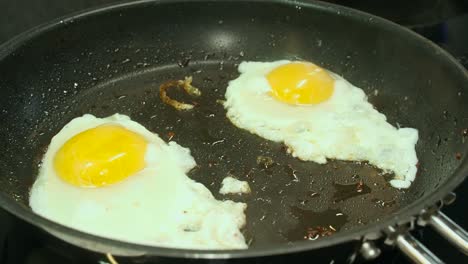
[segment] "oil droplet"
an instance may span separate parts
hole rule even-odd
[[[334,202],[340,202],[357,196],[366,194],[371,192],[371,189],[361,181],[359,181],[359,182],[351,184],[344,184],[334,183],[333,185],[335,189],[335,192],[333,198],[334,198]]]

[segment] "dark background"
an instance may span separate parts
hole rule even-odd
[[[416,0],[410,1],[396,0],[392,1],[384,0],[329,0],[332,2],[341,4],[382,16],[414,30],[429,38],[447,50],[466,67],[468,67],[468,0],[454,0],[450,1],[438,0]],[[24,31],[51,20],[74,12],[96,6],[118,2],[120,0],[0,0],[0,44]],[[447,242],[440,238],[430,230],[426,229],[424,231],[420,230],[415,232],[415,236],[422,240],[433,251],[448,263],[468,263],[467,258],[452,248]],[[458,198],[455,204],[445,207],[444,212],[464,227],[468,228],[466,205],[468,201],[467,193],[468,189],[468,181],[457,189]],[[4,263],[2,255],[2,246],[7,244],[2,240],[7,233],[14,236],[24,224],[19,220],[0,209],[0,262]],[[382,257],[372,263],[407,263],[406,259],[397,251],[385,251]],[[17,251],[9,249],[8,263],[16,263],[14,255],[27,254],[27,251]],[[23,246],[25,241],[19,240],[15,247]],[[47,263],[54,263],[51,256]]]
[[[378,15],[407,26],[418,26],[437,23],[451,17],[465,13],[468,8],[468,1],[465,0],[368,0],[325,0],[328,2],[337,3]],[[0,44],[17,34],[37,25],[67,14],[88,8],[105,4],[123,2],[120,0],[0,0]]]

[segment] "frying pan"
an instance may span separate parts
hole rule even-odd
[[[452,57],[429,41],[389,21],[358,11],[326,3],[307,1],[149,1],[145,0],[109,6],[76,14],[38,27],[15,38],[0,48],[0,142],[2,146],[0,153],[0,205],[11,213],[73,244],[95,251],[124,255],[141,255],[196,258],[235,258],[274,255],[323,248],[351,241],[365,242],[387,235],[399,246],[409,238],[406,225],[418,218],[422,211],[431,212],[432,208],[463,181],[468,171],[466,129],[468,125],[468,74]],[[117,113],[126,114],[166,140],[173,140],[190,149],[199,166],[188,176],[206,185],[218,199],[230,199],[247,203],[247,224],[244,231],[250,246],[248,250],[207,251],[171,249],[138,245],[94,236],[59,225],[34,214],[28,206],[29,189],[37,174],[41,158],[51,139],[68,121],[85,113],[103,117]],[[268,141],[233,126],[225,116],[225,110],[216,101],[223,98],[228,81],[239,76],[236,67],[241,61],[271,61],[280,59],[306,60],[312,61],[342,76],[365,91],[370,101],[393,125],[418,128],[420,137],[416,149],[420,161],[418,176],[409,189],[399,191],[389,186],[388,181],[391,177],[366,164],[331,160],[325,165],[300,161],[287,154],[281,144]],[[166,81],[192,76],[194,85],[203,92],[200,98],[183,97],[175,88],[172,95],[183,100],[195,101],[197,106],[192,111],[179,111],[161,102],[158,94],[160,85]],[[221,180],[230,173],[250,183],[252,194],[240,196],[222,196],[218,194]],[[338,230],[331,235],[310,241],[304,239],[308,228]],[[274,162],[271,167],[256,161],[259,156],[270,157]],[[356,186],[361,182],[361,192],[356,192]]]

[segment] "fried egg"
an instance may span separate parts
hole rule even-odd
[[[411,128],[397,128],[388,123],[384,114],[380,113],[369,103],[363,90],[354,86],[341,77],[310,62],[281,60],[274,62],[242,62],[239,66],[240,77],[229,82],[225,95],[226,99],[224,105],[227,110],[227,116],[234,125],[266,139],[284,143],[293,156],[306,161],[312,161],[323,164],[329,159],[353,161],[366,161],[388,173],[394,173],[394,178],[389,183],[395,188],[408,188],[415,177],[417,170],[417,158],[415,148],[418,138],[418,130]]]
[[[90,115],[86,115],[73,119],[52,139],[41,165],[38,176],[32,187],[29,200],[32,210],[39,215],[66,226],[99,236],[140,244],[165,247],[193,249],[242,249],[247,248],[241,229],[245,223],[245,204],[231,201],[217,201],[205,186],[190,179],[186,173],[197,164],[188,149],[182,147],[174,142],[165,143],[160,137],[124,115],[117,114],[106,118],[100,118]]]

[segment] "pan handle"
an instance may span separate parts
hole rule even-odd
[[[409,233],[411,228],[401,227],[397,227],[389,226],[386,231],[387,235],[388,235],[387,242],[391,244],[396,245],[405,255],[415,263],[420,264],[441,264],[445,263],[441,260],[426,247]]]
[[[435,264],[444,263],[427,248],[409,233],[414,227],[415,222],[419,225],[424,226],[430,226],[442,236],[459,249],[463,253],[468,256],[468,233],[461,227],[440,211],[442,206],[452,203],[455,199],[455,194],[450,194],[437,205],[428,208],[422,211],[417,220],[417,221],[411,221],[409,227],[408,225],[396,226],[391,226],[386,229],[387,237],[386,243],[395,245],[408,257],[415,263],[422,264]]]
[[[398,248],[408,257],[415,263],[422,264],[440,264],[445,263],[441,260],[428,249],[420,242],[416,239],[409,233],[405,233],[407,234],[402,234],[397,236],[395,242]]]
[[[444,214],[439,211],[437,213],[430,216],[427,223],[430,226],[442,236],[455,246],[461,250],[464,254],[468,256],[468,233],[461,227]]]

